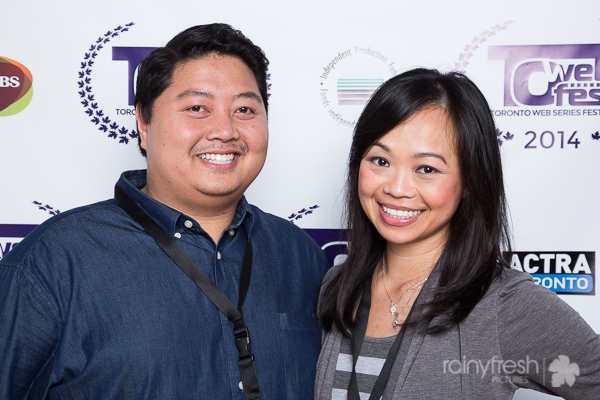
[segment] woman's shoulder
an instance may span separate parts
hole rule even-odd
[[[488,295],[496,296],[500,302],[512,302],[516,301],[520,302],[526,300],[529,302],[546,302],[548,298],[558,299],[557,294],[544,287],[536,284],[530,274],[511,268],[500,268],[488,291]]]
[[[537,314],[536,310],[554,310],[561,311],[570,307],[553,292],[542,286],[537,285],[529,274],[513,269],[499,268],[493,281],[485,294],[473,310],[467,319],[472,321],[483,318],[490,321],[495,319],[498,324],[502,324],[507,320],[518,320],[534,313]]]
[[[587,325],[576,311],[572,308],[555,293],[543,286],[534,283],[533,278],[527,273],[512,269],[504,269],[492,284],[486,296],[495,310],[500,326],[505,324],[517,326],[528,325],[546,326],[548,322],[567,324]]]

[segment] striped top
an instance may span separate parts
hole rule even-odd
[[[379,374],[384,364],[389,351],[397,336],[382,338],[376,338],[365,336],[356,367],[357,380],[358,388],[361,400],[368,400]],[[352,354],[351,339],[343,337],[337,362],[332,392],[332,400],[347,400],[347,395],[352,369],[352,363],[353,359]]]

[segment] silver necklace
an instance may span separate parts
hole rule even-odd
[[[427,279],[427,278],[419,282],[404,292],[396,302],[393,301],[387,288],[385,282],[385,254],[382,260],[383,267],[382,280],[384,288],[391,303],[390,311],[391,315],[395,317],[392,324],[393,329],[396,329],[400,325],[398,318],[399,314],[405,309],[410,302],[414,294],[413,290],[420,286],[422,286]],[[411,292],[411,295],[402,308],[398,312],[396,305],[408,292]]]

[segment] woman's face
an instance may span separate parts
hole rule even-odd
[[[435,107],[426,107],[415,114],[405,122],[393,129],[375,143],[362,160],[360,165],[358,187],[360,201],[364,211],[377,230],[388,243],[405,246],[411,245],[421,247],[426,251],[428,247],[440,248],[445,245],[451,218],[454,214],[461,199],[462,187],[459,163],[454,144],[454,134],[450,122],[442,109]]]

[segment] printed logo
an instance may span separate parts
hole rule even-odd
[[[490,46],[488,50],[488,60],[504,61],[504,106],[544,106],[553,105],[559,107],[568,105],[573,106],[600,106],[600,44],[580,44],[576,45],[528,45]]]
[[[92,86],[92,77],[93,67],[96,63],[102,51],[109,42],[123,33],[128,31],[135,23],[130,23],[123,26],[119,26],[99,37],[89,48],[80,64],[80,69],[78,73],[78,84],[80,101],[87,115],[98,130],[106,134],[108,138],[117,139],[119,143],[127,144],[130,140],[138,138],[136,128],[126,126],[117,122],[117,117],[121,115],[130,115],[128,126],[135,126],[135,120],[131,117],[135,115],[133,107],[117,107],[114,114],[105,111],[100,105]],[[131,48],[113,47],[112,60],[124,60],[129,62],[128,70],[129,78],[128,105],[133,105],[133,85],[135,72],[139,63],[153,48]]]
[[[4,257],[26,236],[38,226],[36,225],[22,225],[4,224],[0,224],[0,259]]]
[[[348,243],[345,229],[303,229],[321,248],[325,253],[328,259],[330,266],[334,266],[342,263],[346,260],[347,256]]]
[[[595,295],[595,252],[514,252],[510,254],[512,268],[529,273],[533,278],[534,282],[549,289],[554,292],[561,294],[584,295]]]
[[[339,125],[353,129],[360,113],[376,89],[388,79],[397,73],[395,63],[391,61],[380,52],[372,49],[355,46],[354,48],[341,51],[324,66],[320,77],[320,100],[328,115]]]
[[[128,144],[130,140],[137,139],[137,131],[135,127],[135,110],[133,106],[135,97],[135,83],[138,67],[141,61],[157,47],[123,46],[108,46],[112,41],[135,26],[133,22],[115,28],[98,37],[85,53],[78,73],[78,93],[85,112],[97,129],[119,143]],[[92,84],[92,75],[94,67],[100,64],[104,69],[104,73],[94,77],[94,82],[102,91],[96,92]],[[267,91],[271,89],[270,74],[267,74]],[[107,76],[116,79],[108,81]],[[111,93],[104,88],[111,87]],[[117,72],[121,68],[125,73]],[[112,94],[119,93],[118,97]],[[104,100],[100,101],[101,96]]]
[[[32,79],[32,74],[27,68],[18,62],[5,57],[0,57],[0,116],[8,116],[16,114],[24,110],[29,104],[33,96]]]
[[[534,359],[527,356],[523,359],[517,360],[505,360],[495,355],[490,359],[485,360],[477,359],[467,359],[464,355],[461,360],[457,359],[451,360],[443,360],[443,373],[467,375],[472,374],[477,375],[482,379],[488,378],[493,383],[501,383],[526,384],[528,380],[527,376],[540,373],[540,364]]]
[[[527,356],[519,360],[506,360],[495,355],[490,359],[467,359],[464,355],[461,359],[445,360],[442,361],[443,374],[466,375],[472,374],[478,376],[482,379],[488,378],[493,383],[497,383],[504,384],[508,383],[517,384],[528,384],[530,375],[539,375],[541,370],[545,370],[546,362],[546,357],[538,361]],[[565,384],[571,386],[575,383],[576,377],[580,375],[579,365],[575,363],[571,363],[569,357],[560,354],[558,358],[551,362],[547,370],[552,372],[551,379],[551,383],[552,387],[559,387]],[[545,372],[542,376],[542,384],[545,384],[546,378]]]
[[[559,387],[566,383],[568,386],[572,386],[575,382],[576,378],[575,377],[580,375],[579,365],[575,363],[570,363],[569,357],[564,355],[559,355],[557,359],[552,362],[549,367],[549,371],[554,373],[552,374],[551,381],[553,387]]]

